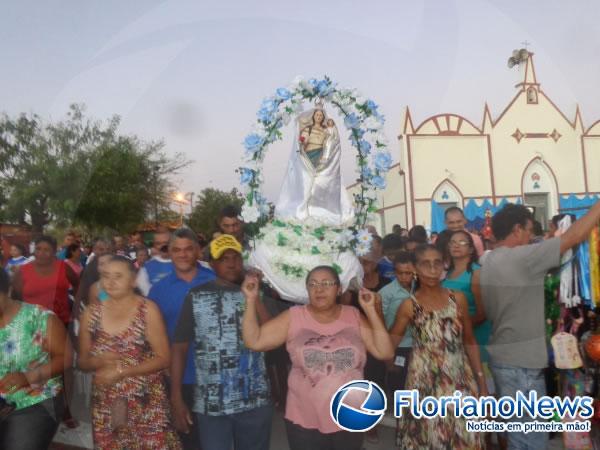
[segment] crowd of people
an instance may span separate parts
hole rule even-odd
[[[516,391],[546,393],[544,370],[548,364],[544,311],[544,278],[547,271],[560,265],[560,255],[584,240],[600,218],[600,202],[560,236],[535,237],[533,216],[525,206],[508,204],[492,217],[493,242],[465,228],[467,221],[459,207],[446,210],[446,230],[430,236],[421,225],[408,230],[395,226],[392,233],[380,238],[374,228],[371,252],[359,258],[365,275],[343,293],[337,271],[331,266],[316,266],[305,276],[309,302],[303,305],[283,301],[262,279],[260,272],[243,264],[248,242],[236,207],[226,206],[216,220],[218,230],[208,244],[189,228],[156,230],[148,249],[139,233],[110,240],[98,238],[86,249],[73,232],[66,235],[60,249],[53,237],[39,236],[29,257],[24,246],[13,244],[0,277],[0,449],[46,450],[62,420],[78,425],[69,412],[74,372],[91,373],[91,415],[94,445],[99,449],[158,449],[257,450],[269,448],[274,409],[282,408],[290,450],[362,449],[363,439],[378,441],[377,427],[365,434],[342,431],[329,416],[330,400],[337,389],[349,380],[368,379],[382,386],[390,396],[396,389],[417,389],[422,397],[454,394],[514,396]],[[402,449],[482,449],[490,445],[488,435],[467,432],[464,417],[417,419],[409,415],[398,421],[396,443]],[[512,433],[498,439],[501,447],[546,449],[546,433]]]

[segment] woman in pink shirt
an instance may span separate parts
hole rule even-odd
[[[376,309],[374,293],[365,289],[360,291],[359,302],[366,316],[361,315],[355,307],[340,304],[339,299],[342,293],[338,274],[330,266],[318,266],[309,273],[306,280],[309,299],[308,305],[294,306],[261,326],[257,321],[256,304],[259,297],[259,280],[255,274],[248,274],[241,288],[247,300],[242,325],[244,342],[247,348],[257,351],[266,351],[276,348],[285,343],[292,362],[292,367],[289,376],[285,418],[290,450],[346,450],[361,449],[363,436],[341,430],[332,420],[329,413],[331,398],[342,385],[352,380],[363,379],[363,372],[367,351],[380,360],[392,359],[394,350],[384,324]]]

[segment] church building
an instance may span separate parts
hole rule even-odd
[[[444,229],[444,210],[451,206],[462,207],[471,226],[479,228],[483,223],[486,210],[494,212],[507,202],[520,203],[532,207],[536,217],[546,230],[550,217],[560,212],[580,214],[600,195],[600,119],[585,129],[578,106],[572,121],[542,90],[534,69],[533,53],[527,52],[523,61],[524,68],[522,81],[516,85],[517,94],[497,117],[493,118],[486,103],[481,124],[476,124],[459,114],[449,113],[435,115],[415,125],[407,106],[398,138],[400,145],[400,162],[392,167],[387,176],[387,186],[379,200],[380,232],[389,233],[395,223],[407,228],[420,224],[434,232]]]

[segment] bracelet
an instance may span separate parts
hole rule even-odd
[[[476,373],[477,376],[481,378],[484,378],[484,373],[480,371]]]

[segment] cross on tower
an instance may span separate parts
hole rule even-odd
[[[530,43],[529,42],[525,40],[526,41],[520,43],[526,48],[524,49],[528,50],[528,45],[530,45]]]

